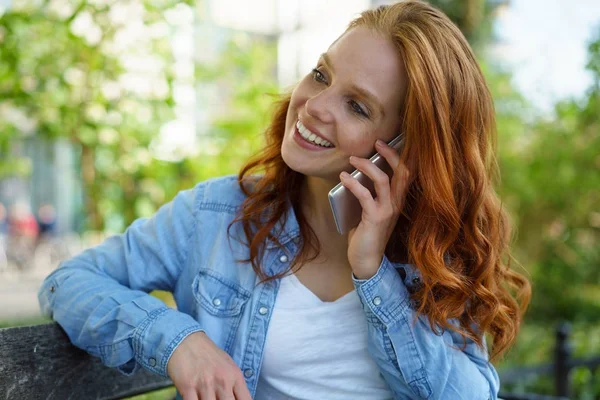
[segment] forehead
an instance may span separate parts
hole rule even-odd
[[[343,82],[356,84],[369,90],[383,103],[384,108],[389,109],[399,105],[405,91],[406,81],[403,63],[397,50],[393,43],[379,34],[365,27],[358,27],[350,30],[343,35],[331,45],[327,52],[334,66],[335,72],[335,78]]]

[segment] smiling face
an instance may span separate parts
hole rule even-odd
[[[366,27],[357,27],[346,32],[321,56],[315,69],[304,78],[293,91],[286,118],[286,128],[281,150],[283,159],[290,168],[300,173],[333,181],[338,181],[341,170],[350,171],[354,169],[348,162],[349,155],[367,158],[374,153],[374,143],[378,139],[388,142],[397,135],[400,124],[400,112],[406,89],[407,79],[403,64],[393,43]],[[302,132],[311,141],[320,142],[320,145],[310,143],[301,137]],[[318,136],[327,141],[318,140]]]

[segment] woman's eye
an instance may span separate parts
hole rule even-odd
[[[354,112],[365,117],[368,117],[368,115],[364,110],[356,101],[352,100],[350,100],[349,103],[350,106],[353,112]]]
[[[326,83],[326,80],[322,72],[321,72],[316,68],[312,70],[313,78],[315,81],[323,83]]]
[[[364,117],[369,118],[368,114],[363,108],[360,104],[353,100],[349,100],[348,104],[353,112],[359,115]],[[312,71],[313,79],[317,82],[327,84],[327,81],[324,74],[315,67]]]

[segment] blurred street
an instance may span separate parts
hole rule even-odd
[[[40,312],[37,299],[37,291],[44,278],[54,269],[49,265],[45,268],[37,268],[30,271],[26,271],[7,270],[0,272],[0,311],[0,320],[16,320],[29,318],[39,316]]]
[[[15,321],[33,318],[41,315],[38,304],[37,291],[45,277],[49,275],[62,261],[69,258],[102,239],[90,237],[83,241],[77,234],[72,233],[41,238],[35,241],[23,242],[18,240],[2,238],[0,245],[0,321]]]

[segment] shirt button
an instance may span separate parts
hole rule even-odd
[[[373,304],[377,306],[381,304],[381,298],[378,296],[373,299]]]
[[[253,376],[253,370],[251,369],[246,369],[244,372],[244,376],[247,378],[249,378]]]
[[[288,257],[285,255],[283,255],[279,258],[280,262],[284,263],[288,261]]]
[[[219,306],[221,305],[221,300],[217,298],[213,300],[213,304],[218,307]]]
[[[414,284],[418,284],[420,282],[420,278],[419,277],[415,277],[412,279],[412,283]]]
[[[263,315],[267,314],[268,310],[266,307],[262,307],[259,309],[259,313],[262,315]]]
[[[55,287],[53,286],[50,287],[50,292],[53,293],[55,292]]]
[[[156,359],[154,358],[149,358],[148,363],[149,361],[149,365],[152,367],[155,367],[156,365]]]

